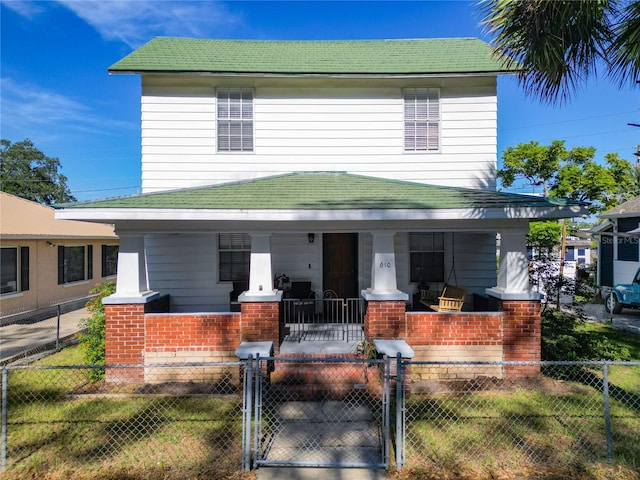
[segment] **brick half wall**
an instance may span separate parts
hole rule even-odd
[[[173,381],[187,381],[213,383],[223,381],[239,382],[239,368],[231,366],[210,367],[192,366],[179,366],[191,363],[207,363],[238,362],[235,352],[240,342],[240,313],[201,313],[199,314],[148,314],[145,318],[146,337],[145,342],[145,367],[144,378],[146,383],[155,383]],[[170,364],[176,367],[151,367],[155,364],[159,365]]]
[[[471,312],[455,313],[409,312],[407,316],[407,342],[414,349],[415,355],[414,360],[428,362],[498,362],[503,360],[503,347],[502,343],[504,315],[502,312],[476,313]],[[420,382],[437,379],[468,379],[480,376],[503,377],[502,368],[498,365],[492,366],[472,365],[466,366],[448,365],[412,365],[412,381],[416,384],[414,388],[420,391]]]

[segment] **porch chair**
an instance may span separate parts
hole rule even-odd
[[[311,288],[311,281],[292,281],[291,286],[290,297],[295,300],[293,304],[294,312],[294,318],[308,322],[313,321],[315,314],[315,302],[314,297],[315,295]]]
[[[460,312],[464,303],[466,294],[466,290],[456,286],[445,284],[442,294],[435,299],[423,298],[420,302],[433,310],[439,312]]]
[[[421,300],[421,302],[436,312],[460,312],[464,303],[466,294],[466,290],[456,286],[457,282],[455,267],[455,255],[453,253],[451,263],[451,270],[448,277],[441,295],[437,297],[437,301],[426,300]],[[452,252],[455,252],[455,233],[453,233],[451,242],[452,244]],[[454,285],[449,284],[452,274],[454,278]]]
[[[229,292],[230,311],[235,312],[240,312],[240,305],[238,302],[238,296],[249,288],[249,281],[233,281],[233,290]]]

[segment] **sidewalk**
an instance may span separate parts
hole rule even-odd
[[[5,364],[26,356],[32,354],[55,348],[57,329],[57,316],[33,323],[24,321],[6,325],[0,327],[0,364]],[[79,323],[90,316],[85,307],[60,315],[60,322],[59,341],[71,336],[80,330]]]

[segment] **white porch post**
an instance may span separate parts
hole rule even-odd
[[[408,300],[408,294],[399,291],[397,287],[396,268],[396,261],[394,245],[394,240],[395,232],[381,231],[372,231],[373,241],[373,248],[371,278],[371,288],[363,291],[362,293],[365,299],[404,300]]]
[[[249,280],[249,289],[246,293],[247,296],[254,296],[273,295],[276,293],[273,288],[273,280],[271,260],[271,233],[250,233],[251,239],[250,273]]]
[[[528,230],[520,229],[511,229],[500,232],[500,261],[497,282],[497,286],[487,290],[487,294],[503,299],[517,299],[521,300],[536,299],[540,298],[539,294],[531,291],[529,285],[529,262],[527,257],[526,242],[526,234]]]
[[[150,291],[148,284],[145,253],[144,238],[144,233],[117,232],[119,237],[119,245],[117,275],[116,293],[104,299],[104,304],[141,303],[145,303],[159,294],[155,292]]]

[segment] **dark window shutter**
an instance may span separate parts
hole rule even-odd
[[[92,279],[93,277],[93,245],[88,245],[87,248],[87,279]]]
[[[64,266],[65,262],[64,255],[65,250],[64,246],[58,246],[58,284],[64,284],[65,282]]]
[[[106,277],[107,265],[107,246],[103,244],[101,247],[101,275],[102,277]]]
[[[20,262],[21,267],[20,286],[21,291],[29,291],[29,247],[21,247],[20,252],[21,257]]]

